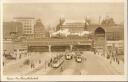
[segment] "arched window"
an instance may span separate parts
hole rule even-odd
[[[95,34],[105,34],[105,30],[101,27],[99,27],[95,30]]]

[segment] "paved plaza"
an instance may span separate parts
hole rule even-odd
[[[113,61],[110,65],[110,60],[105,58],[104,56],[99,55],[95,55],[93,52],[89,51],[84,51],[82,55],[83,60],[82,61],[81,63],[76,62],[74,57],[70,60],[66,60],[66,58],[63,63],[60,67],[56,68],[48,67],[48,63],[52,57],[53,57],[62,53],[63,52],[41,52],[43,53],[35,52],[31,53],[31,55],[25,56],[20,59],[14,60],[12,60],[5,64],[4,69],[4,71],[3,71],[5,75],[120,75],[124,74],[123,70],[124,68],[123,63],[121,60],[119,64]],[[35,66],[32,69],[30,65],[24,65],[24,63],[26,60],[30,60],[30,62],[33,62]],[[40,64],[39,62],[40,60]]]

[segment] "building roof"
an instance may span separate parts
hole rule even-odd
[[[72,24],[84,24],[85,22],[85,20],[76,20],[66,19],[64,23],[63,24],[63,25]]]
[[[85,27],[85,20],[76,20],[66,19],[62,25],[60,27],[65,28],[76,27],[80,27],[78,28],[83,27],[81,28]],[[87,23],[86,22],[86,24],[87,24]]]
[[[71,24],[73,25],[64,25],[59,27],[64,28],[71,28],[69,27],[73,28],[80,27],[78,28],[82,27],[82,28],[86,26],[84,25],[75,25]]]
[[[108,32],[124,32],[124,28],[114,27],[110,27],[112,28],[106,28],[105,31]]]
[[[42,20],[37,20],[34,26],[34,30],[36,33],[36,31],[39,32],[39,31],[43,33],[44,32],[46,31],[44,26],[42,22],[40,21]],[[38,31],[37,31],[37,30],[38,30]]]
[[[33,17],[14,17],[14,19],[36,19]]]
[[[89,31],[95,32],[95,30],[99,27],[103,28],[105,31],[106,32],[124,32],[124,26],[122,25],[115,25],[109,26],[97,25],[90,25],[87,27]]]

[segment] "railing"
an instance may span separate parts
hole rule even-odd
[[[84,45],[89,44],[89,46],[91,42],[92,44],[92,40],[85,38],[78,38],[80,39],[71,38],[73,39],[69,38],[44,38],[40,39],[35,39],[29,40],[17,41],[13,41],[13,43],[17,44],[30,45],[38,45],[36,46],[40,45],[38,46],[44,45],[42,46],[51,45],[76,45],[79,44],[77,45],[82,44],[86,44]]]

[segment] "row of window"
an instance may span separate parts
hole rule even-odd
[[[123,38],[123,34],[119,32],[114,32],[112,33],[107,33],[106,35],[106,39],[109,40],[122,40]]]
[[[30,25],[24,25],[24,27],[33,27]]]
[[[24,22],[23,20],[24,24],[31,24],[32,22],[32,20],[24,20]]]
[[[24,28],[24,30],[32,30],[32,28]]]
[[[24,34],[31,34],[33,32],[31,31],[24,31]]]

